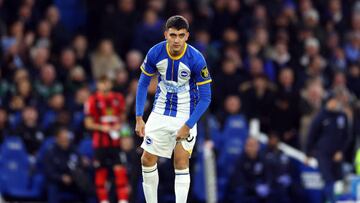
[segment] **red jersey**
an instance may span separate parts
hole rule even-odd
[[[85,106],[85,115],[89,116],[93,119],[96,124],[108,125],[112,126],[120,122],[120,116],[124,113],[125,109],[125,101],[123,95],[119,93],[110,92],[106,95],[99,92],[97,92],[90,96]],[[99,131],[93,131],[93,148],[120,147],[120,139],[113,140],[108,133],[106,133]]]

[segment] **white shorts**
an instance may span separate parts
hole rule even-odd
[[[158,156],[167,158],[171,158],[174,149],[176,145],[176,134],[179,129],[185,124],[186,120],[183,118],[179,118],[163,115],[156,113],[152,112],[149,117],[146,123],[145,128],[145,134],[143,142],[141,146],[144,150],[150,153]],[[191,154],[196,141],[197,131],[197,127],[196,125],[190,130],[190,134],[189,138],[180,141],[184,149]]]

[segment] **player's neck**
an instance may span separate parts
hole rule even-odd
[[[109,95],[110,91],[98,91],[100,94],[105,96]]]
[[[186,42],[179,51],[175,51],[172,49],[171,48],[167,42],[166,46],[166,49],[169,56],[171,58],[175,60],[177,60],[181,58],[184,54],[186,50],[187,46]]]
[[[185,46],[184,45],[180,51],[175,51],[170,49],[169,51],[171,56],[173,57],[177,57],[181,55],[184,50]]]

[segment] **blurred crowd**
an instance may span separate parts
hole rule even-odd
[[[137,82],[140,72],[139,68],[149,48],[163,40],[163,24],[168,17],[175,14],[183,15],[190,23],[190,39],[188,43],[200,50],[204,55],[213,78],[213,99],[209,111],[223,126],[228,116],[241,114],[248,120],[252,118],[260,119],[262,132],[274,135],[281,141],[306,152],[309,131],[314,119],[324,106],[324,101],[335,91],[342,89],[341,110],[346,115],[347,123],[346,127],[352,140],[351,144],[344,154],[344,159],[352,162],[360,133],[360,1],[352,0],[209,0],[101,0],[0,0],[0,144],[5,136],[15,135],[22,137],[29,155],[35,155],[46,138],[56,134],[55,130],[57,126],[68,126],[72,141],[75,145],[90,134],[84,127],[84,104],[95,89],[97,78],[106,75],[113,80],[113,91],[121,93],[125,96],[127,119],[130,126],[134,125],[134,105]],[[150,97],[146,106],[147,112],[151,111],[152,98],[155,92],[156,80],[149,90]],[[133,135],[133,140],[128,147],[136,151],[140,139]]]

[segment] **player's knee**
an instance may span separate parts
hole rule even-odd
[[[141,162],[143,166],[150,167],[155,165],[157,160],[155,156],[154,155],[150,155],[149,153],[144,152],[141,158]]]

